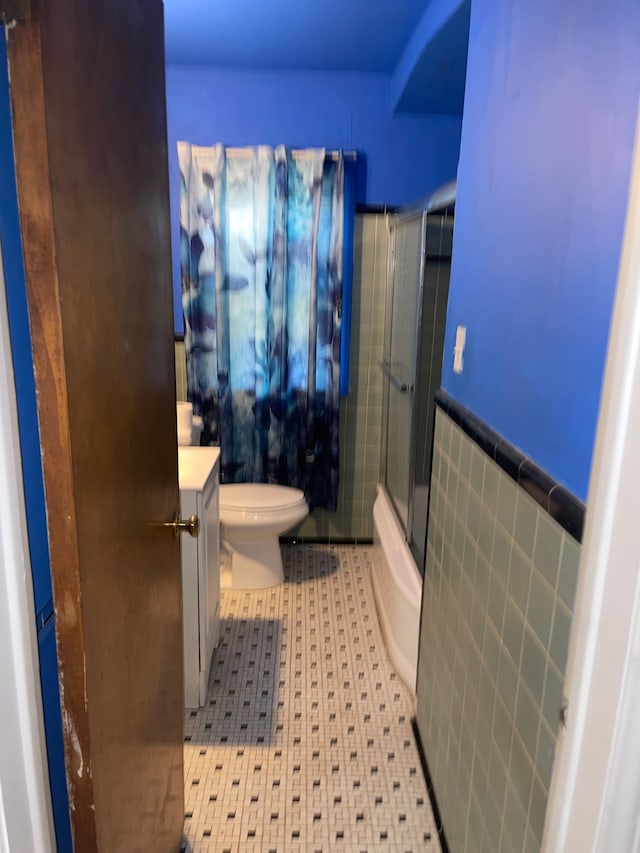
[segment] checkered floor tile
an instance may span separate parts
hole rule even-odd
[[[388,659],[380,632],[370,580],[371,550],[363,546],[283,545],[285,582],[275,588],[257,591],[222,590],[222,640],[213,658],[206,707],[185,714],[185,851],[195,853],[301,853],[441,851],[412,730],[413,701]]]

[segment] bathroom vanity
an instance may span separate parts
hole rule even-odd
[[[185,519],[196,514],[200,523],[198,536],[181,535],[181,546],[185,707],[194,708],[204,706],[213,651],[219,642],[220,633],[219,478],[219,448],[182,446],[178,450],[181,518]]]

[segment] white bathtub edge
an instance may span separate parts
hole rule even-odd
[[[415,696],[417,668],[419,626],[422,589],[422,580],[384,489],[378,486],[378,493],[374,507],[374,555],[372,563],[372,579],[380,624],[389,655],[399,674]]]

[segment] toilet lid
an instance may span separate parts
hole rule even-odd
[[[291,487],[269,484],[225,484],[220,486],[220,508],[270,511],[275,510],[289,509],[305,501],[303,491]]]

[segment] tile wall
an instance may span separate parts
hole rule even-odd
[[[340,420],[340,482],[337,511],[333,513],[317,509],[288,536],[334,540],[346,539],[367,540],[373,537],[373,505],[379,477],[382,409],[382,374],[380,368],[383,352],[388,236],[387,220],[385,214],[356,214],[354,243],[353,298],[350,361],[350,393],[341,399]],[[186,399],[186,375],[183,343],[175,342],[177,400]]]
[[[540,849],[556,740],[580,550],[579,543],[484,452],[442,409],[437,408],[427,552],[418,671],[417,723],[424,748],[451,853],[529,853]]]

